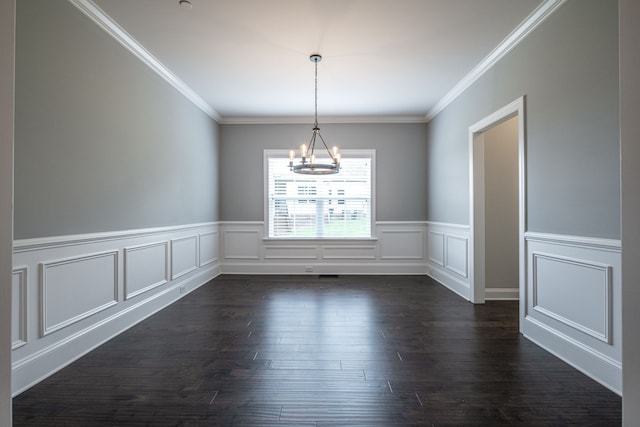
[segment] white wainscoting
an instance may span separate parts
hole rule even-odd
[[[13,350],[28,343],[27,328],[27,266],[13,267],[12,282],[12,348]]]
[[[527,262],[527,270],[524,314],[521,329],[525,336],[617,393],[621,393],[622,370],[621,365],[621,279],[620,275],[621,255],[620,241],[527,232],[525,236]]]
[[[191,235],[171,240],[171,258],[172,280],[179,278],[197,269],[199,265],[198,244],[199,240],[198,235]]]
[[[169,243],[167,240],[148,244],[129,247],[124,247],[124,261],[125,299],[129,299],[163,285],[169,281]]]
[[[427,222],[427,234],[428,259],[427,274],[445,286],[469,301],[470,290],[469,269],[469,226],[463,225],[432,222]]]
[[[379,222],[375,224],[374,238],[368,239],[350,239],[346,240],[326,239],[267,239],[264,222],[221,222],[219,231],[223,237],[221,268],[223,273],[234,274],[426,274],[426,222]]]
[[[12,311],[12,393],[15,395],[60,369],[97,346],[161,309],[220,274],[218,231],[218,223],[207,223],[171,227],[22,240],[14,241],[14,255]]]
[[[199,268],[204,266],[218,261],[219,246],[219,242],[218,231],[202,233],[199,236]]]
[[[49,260],[39,263],[41,322],[41,336],[47,335],[117,304],[118,296],[118,250],[112,250],[107,252],[77,256],[59,260]]]
[[[427,229],[428,266],[427,274],[451,290],[467,300],[471,300],[471,289],[470,252],[469,248],[470,242],[470,227],[466,225],[432,222],[427,222]],[[519,300],[519,288],[503,288],[485,287],[485,300]]]

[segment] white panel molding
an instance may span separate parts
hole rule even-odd
[[[404,259],[417,259],[422,260],[425,258],[424,239],[424,229],[401,229],[399,230],[380,230],[378,234],[380,241],[380,258],[393,260]]]
[[[27,288],[28,266],[19,266],[13,268],[12,279],[12,326],[15,330],[12,329],[12,351],[28,343],[27,312]]]
[[[291,260],[317,260],[319,259],[317,246],[313,245],[274,245],[264,244],[264,259],[269,260],[273,259],[278,260],[290,259]]]
[[[221,270],[219,261],[213,261],[178,279],[160,285],[164,277],[170,277],[170,260],[166,251],[171,241],[186,242],[189,263],[194,264],[199,261],[196,251],[200,235],[212,236],[219,231],[217,222],[166,227],[16,241],[13,257],[15,283],[24,283],[24,299],[12,300],[12,313],[24,318],[21,327],[28,340],[18,346],[14,339],[12,374],[12,393],[15,395],[67,365],[97,346],[219,275]],[[208,248],[209,254],[219,252],[218,240],[212,237],[210,243],[215,246]],[[150,269],[154,274],[147,275],[144,269]],[[21,270],[29,273],[19,277]],[[181,254],[186,252],[178,248]]]
[[[249,229],[238,229],[234,230],[223,230],[223,243],[224,259],[251,260],[260,259],[261,247],[261,238],[262,240],[261,230]]]
[[[445,268],[465,278],[468,278],[468,249],[469,241],[468,237],[462,237],[455,235],[445,235]]]
[[[109,35],[124,47],[167,82],[196,106],[216,121],[220,121],[221,117],[213,108],[182,80],[148,51],[136,40],[113,20],[100,8],[92,0],[69,0],[70,3],[76,7]]]
[[[427,274],[440,283],[466,300],[470,300],[469,259],[469,239],[470,227],[466,225],[437,222],[427,222],[427,240],[426,247],[428,248],[427,261]]]
[[[223,251],[221,271],[227,274],[413,274],[426,274],[425,238],[427,224],[422,221],[396,221],[376,222],[373,228],[375,235],[371,238],[359,239],[320,239],[306,238],[288,239],[266,238],[264,222],[234,222],[220,223]]]
[[[321,246],[321,259],[342,260],[376,260],[376,246],[358,246],[342,245],[340,246]]]
[[[64,259],[47,261],[40,263],[41,336],[45,336],[117,304],[118,300],[118,250],[111,251]],[[100,294],[91,295],[92,291],[100,291]],[[69,311],[70,307],[79,308],[79,310]],[[75,304],[68,304],[71,300]]]
[[[436,104],[426,115],[427,121],[431,121],[435,116],[443,110],[506,55],[561,6],[567,1],[565,0],[546,0],[535,10],[485,58],[440,100]]]
[[[171,240],[171,279],[174,280],[183,276],[197,269],[199,261],[198,248],[198,235],[191,235],[174,239]]]
[[[534,310],[604,342],[611,344],[610,330],[612,322],[611,300],[612,284],[611,280],[612,272],[612,266],[566,257],[553,255],[537,252],[532,252],[532,261],[533,279],[531,288],[532,298],[532,306]],[[581,280],[572,294],[585,295],[585,288],[589,281],[585,279],[585,275],[595,275],[596,286],[600,288],[590,306],[580,307],[591,317],[598,313],[593,320],[600,325],[597,329],[575,319],[569,319],[570,315],[558,313],[558,310],[543,306],[540,295],[545,284],[541,283],[540,264],[542,260],[557,264],[571,267],[582,270]],[[559,276],[561,282],[570,282],[572,277],[565,278],[561,269],[557,268],[553,272],[555,276]],[[567,305],[574,307],[577,302],[573,299],[567,300]],[[551,283],[552,287],[557,289],[562,286],[558,283]],[[556,301],[562,301],[562,298],[551,298]],[[554,297],[561,297],[559,293]]]
[[[445,234],[441,232],[429,231],[428,236],[428,247],[429,261],[431,261],[437,265],[445,268]]]
[[[199,246],[199,267],[218,261],[219,255],[219,239],[217,230],[212,232],[204,233],[199,234],[199,238],[198,242]]]
[[[607,239],[526,232],[525,237],[526,260],[527,270],[524,297],[524,319],[521,323],[522,334],[615,392],[620,393],[622,381],[621,360],[622,356],[621,329],[621,247],[619,241]]]
[[[124,298],[129,299],[163,285],[169,282],[169,241],[162,241],[153,243],[129,247],[124,247],[124,281],[125,293]]]

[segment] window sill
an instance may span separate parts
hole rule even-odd
[[[262,239],[265,242],[311,242],[316,243],[323,242],[321,243],[346,242],[352,243],[363,242],[378,242],[378,237],[372,237],[368,238],[364,237],[344,238],[325,238],[301,237],[291,238],[293,237],[284,238],[266,237]]]

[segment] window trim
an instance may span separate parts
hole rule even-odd
[[[283,161],[288,162],[288,149],[264,149],[263,154],[263,220],[264,227],[263,240],[282,241],[300,241],[304,240],[309,241],[320,241],[324,242],[339,241],[366,241],[377,240],[376,233],[376,165],[376,149],[352,149],[340,150],[341,158],[356,157],[369,157],[371,160],[371,176],[370,180],[371,190],[370,237],[272,237],[268,235],[269,223],[269,201],[268,182],[269,178],[268,163],[269,158],[274,157],[281,157]]]

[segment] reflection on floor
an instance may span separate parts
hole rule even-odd
[[[347,276],[324,278],[309,276],[221,276],[134,327],[14,399],[14,425],[122,425],[286,425],[305,426],[346,425],[388,426],[395,425],[621,425],[621,398],[518,335],[518,302],[494,302],[473,306],[425,276]]]

